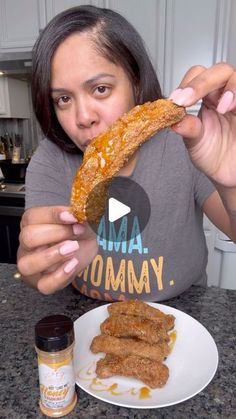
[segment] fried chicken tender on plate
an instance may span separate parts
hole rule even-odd
[[[168,342],[169,338],[168,334],[163,324],[161,318],[159,323],[156,321],[154,322],[146,318],[125,315],[121,315],[113,315],[107,318],[100,326],[102,334],[109,335],[117,337],[131,337],[140,339],[149,343],[154,344],[165,341]]]
[[[185,114],[185,109],[175,104],[169,100],[161,99],[136,106],[117,121],[105,132],[101,134],[90,143],[85,152],[82,164],[77,172],[72,185],[71,198],[71,210],[73,214],[79,222],[88,221],[98,223],[105,210],[108,186],[115,175],[125,164],[136,150],[149,138],[162,129],[169,127],[182,119]]]
[[[156,361],[151,360],[147,358],[142,358],[134,355],[124,356],[119,357],[119,356],[108,354],[102,359],[97,362],[96,371],[98,378],[108,378],[112,376],[117,375],[135,378],[141,381],[153,389],[163,387],[166,383],[168,379],[169,375],[169,370],[166,365]]]
[[[140,316],[147,319],[159,322],[161,318],[164,325],[167,330],[171,330],[174,326],[175,318],[173,315],[166,314],[156,308],[154,308],[140,300],[128,300],[123,302],[117,302],[113,303],[108,306],[108,311],[110,315],[116,315],[123,314],[135,316]]]
[[[158,344],[152,345],[138,339],[130,338],[118,338],[113,336],[105,335],[99,335],[94,338],[91,344],[90,348],[93,353],[97,353],[102,352],[116,355],[121,356],[133,355],[146,358],[157,361],[163,361],[170,352],[170,348],[167,342],[162,342]]]

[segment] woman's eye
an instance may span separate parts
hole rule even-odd
[[[101,85],[101,86],[96,87],[95,91],[95,95],[96,94],[100,96],[107,96],[105,95],[109,94],[110,89],[109,88],[109,87]]]
[[[70,97],[66,96],[60,96],[62,97],[55,98],[54,101],[56,104],[62,106],[66,104],[70,101]]]
[[[99,86],[97,89],[99,93],[104,93],[106,91],[106,87],[104,86]]]
[[[59,102],[64,103],[68,103],[70,99],[68,96],[63,96],[59,98]]]

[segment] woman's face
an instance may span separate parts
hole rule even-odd
[[[116,65],[99,55],[94,46],[87,33],[81,34],[74,34],[67,38],[57,49],[53,57],[51,69],[51,94],[53,101],[56,114],[59,121],[64,130],[74,143],[83,151],[92,139],[104,131],[114,122],[126,112],[130,110],[135,104],[132,85],[122,67]]]

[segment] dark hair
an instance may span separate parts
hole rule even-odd
[[[135,104],[141,104],[147,101],[151,101],[162,97],[160,86],[154,69],[146,51],[141,37],[129,22],[119,14],[109,9],[94,7],[96,6],[79,6],[67,10],[59,14],[53,18],[42,32],[37,40],[33,49],[32,70],[32,81],[31,85],[33,106],[35,114],[45,136],[55,143],[64,150],[71,153],[80,153],[80,151],[65,132],[59,123],[55,113],[50,92],[50,82],[51,62],[53,55],[57,48],[66,38],[74,33],[91,32],[97,49],[105,58],[112,62],[121,66],[128,76],[134,86]]]

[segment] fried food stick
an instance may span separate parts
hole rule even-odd
[[[153,388],[158,388],[163,387],[166,383],[168,379],[169,375],[169,371],[167,366],[159,362],[155,361],[145,358],[138,357],[133,355],[120,357],[113,355],[107,354],[105,358],[101,359],[97,362],[96,371],[98,378],[108,378],[115,375],[119,375],[128,377],[132,377],[140,380],[150,387]]]
[[[135,316],[140,316],[144,318],[149,319],[153,321],[160,321],[161,318],[165,327],[168,330],[172,329],[174,326],[175,317],[172,315],[167,315],[161,311],[156,308],[150,306],[142,301],[138,300],[126,300],[128,301],[112,303],[108,307],[108,311],[110,315],[116,315],[123,314]]]
[[[158,323],[150,320],[139,317],[130,316],[124,315],[112,315],[105,320],[100,326],[101,331],[103,334],[118,337],[131,337],[140,339],[149,343],[154,344],[165,341],[167,342],[169,341],[169,337],[165,328],[162,322]]]
[[[184,108],[174,104],[169,100],[161,99],[153,102],[149,102],[135,107],[112,125],[107,131],[101,134],[92,141],[86,149],[81,167],[77,172],[72,185],[71,198],[71,210],[73,214],[79,222],[85,221],[98,222],[105,211],[105,206],[107,194],[107,189],[113,177],[125,164],[139,146],[161,129],[171,126],[181,120],[185,114]]]
[[[126,338],[119,338],[112,336],[103,335],[99,335],[94,338],[91,344],[90,348],[93,353],[97,353],[102,352],[119,356],[135,355],[157,361],[163,361],[170,352],[170,347],[165,341],[155,345],[151,345],[145,342],[138,339]]]

